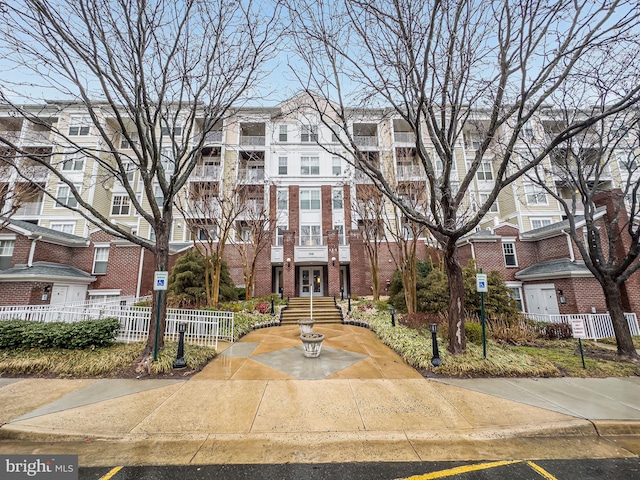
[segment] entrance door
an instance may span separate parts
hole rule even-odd
[[[311,289],[313,286],[313,296],[323,296],[323,285],[321,272],[321,268],[313,267],[315,268],[310,268],[300,267],[300,297],[307,297],[311,295]]]
[[[545,312],[548,315],[554,315],[559,314],[559,309],[557,301],[556,293],[555,288],[549,289],[545,288],[541,290],[543,303]]]
[[[53,305],[64,305],[66,302],[68,287],[67,285],[54,285],[52,289],[51,295],[51,299],[50,304]]]

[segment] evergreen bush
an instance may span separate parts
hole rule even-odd
[[[14,320],[0,321],[0,349],[49,348],[72,349],[85,349],[108,346],[113,344],[116,334],[120,327],[120,322],[116,318],[98,319],[70,323],[62,322],[51,322],[47,323],[23,320]]]

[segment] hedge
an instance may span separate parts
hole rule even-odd
[[[51,322],[47,323],[22,320],[14,320],[0,321],[0,349],[41,348],[84,349],[107,346],[113,344],[117,331],[121,328],[118,320],[114,318],[105,318],[107,319],[82,321],[70,323],[60,322]]]

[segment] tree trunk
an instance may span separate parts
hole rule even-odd
[[[214,258],[215,267],[213,271],[212,286],[212,297],[213,305],[217,305],[219,301],[219,293],[220,281],[222,262],[221,257]]]
[[[401,270],[401,274],[404,290],[404,294],[407,311],[407,313],[415,313],[417,310],[417,295],[415,259],[413,259],[413,263],[411,260],[407,261]]]
[[[374,301],[379,301],[380,293],[380,289],[379,266],[377,258],[371,263],[372,285],[372,293]]]
[[[621,291],[620,287],[613,279],[605,277],[603,284],[603,289],[609,314],[611,318],[616,339],[618,355],[625,356],[631,358],[640,359],[634,346],[628,323],[624,315],[621,299]]]
[[[155,290],[153,296],[152,307],[148,338],[142,354],[143,359],[152,355],[156,346],[156,329],[157,331],[157,352],[161,351],[164,346],[164,335],[166,323],[167,291]],[[156,231],[156,247],[154,252],[155,260],[155,271],[168,271],[169,261],[169,236],[170,228],[166,228],[163,223]]]
[[[457,251],[455,241],[451,240],[446,245],[444,252],[444,261],[446,267],[449,291],[449,317],[448,321],[449,339],[449,351],[454,354],[463,354],[466,350],[466,342],[464,325],[465,321],[464,314],[464,286],[462,269],[457,258]]]

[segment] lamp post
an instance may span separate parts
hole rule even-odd
[[[395,321],[395,309],[392,305],[389,310],[390,311],[391,319],[391,323],[394,328],[396,326]]]
[[[274,299],[273,295],[271,295],[271,307],[270,314],[271,316],[275,316]]]
[[[434,367],[441,366],[442,362],[439,356],[439,353],[437,339],[437,324],[435,323],[430,324],[430,328],[432,336],[432,341],[433,357],[431,363]]]
[[[348,294],[348,312],[346,313],[350,314],[351,312],[351,296],[352,295]]]
[[[178,348],[176,359],[173,364],[173,368],[186,368],[186,363],[184,359],[184,339],[186,328],[186,323],[179,323],[178,326],[179,339]]]

